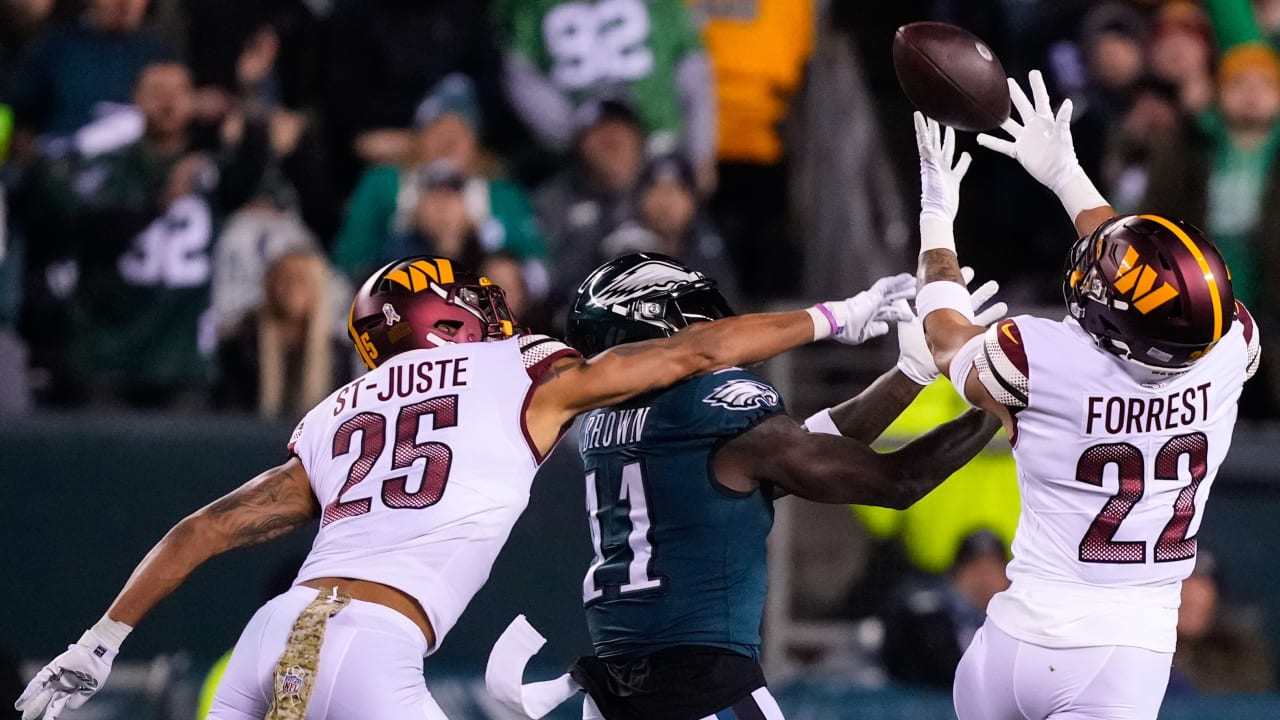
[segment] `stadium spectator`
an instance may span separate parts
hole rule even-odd
[[[516,183],[502,179],[488,179],[480,175],[479,131],[482,120],[480,102],[472,82],[462,74],[445,77],[420,104],[413,117],[417,131],[405,166],[385,164],[367,169],[353,193],[333,250],[334,262],[353,279],[362,278],[388,260],[388,247],[394,238],[411,232],[421,193],[420,169],[440,160],[451,164],[465,179],[462,195],[469,220],[484,251],[506,250],[525,264],[526,275],[534,292],[540,296],[546,293],[545,246],[527,195]]]
[[[451,160],[441,159],[427,165],[417,172],[416,203],[413,208],[409,227],[393,236],[383,249],[375,264],[380,265],[401,257],[424,254],[442,255],[468,267],[476,267],[484,253],[478,230],[468,211],[465,195],[467,179]]]
[[[1261,639],[1261,628],[1249,623],[1247,613],[1227,611],[1222,598],[1222,574],[1215,555],[1201,549],[1197,556],[1195,570],[1183,583],[1178,618],[1178,642],[1173,661],[1169,692],[1174,695],[1196,692],[1208,694],[1226,693],[1233,694],[1271,692],[1275,687],[1273,660]]]
[[[679,154],[667,154],[651,159],[645,166],[637,182],[633,212],[635,216],[603,240],[599,249],[601,262],[632,252],[656,252],[676,258],[717,281],[717,286],[731,305],[741,301],[741,296],[721,238],[701,209],[694,171],[686,158]]]
[[[1199,123],[1186,125],[1174,142],[1164,143],[1152,161],[1147,199],[1143,204],[1153,212],[1174,214],[1206,230],[1221,250],[1231,270],[1235,295],[1254,311],[1262,324],[1280,317],[1280,298],[1274,283],[1266,282],[1268,269],[1280,267],[1280,169],[1275,162],[1280,142],[1280,57],[1265,44],[1247,44],[1235,47],[1222,56],[1218,70],[1219,89],[1217,107],[1201,117]],[[1277,384],[1274,361],[1265,362],[1262,381],[1246,385],[1240,409],[1247,416],[1275,415],[1277,406]]]
[[[279,49],[279,61],[264,81],[271,101],[295,109],[312,106],[318,102],[321,74],[314,71],[319,67],[321,16],[327,10],[324,5],[297,0],[261,0],[251,3],[229,3],[222,0],[181,0],[186,22],[186,56],[201,96],[211,103],[227,103],[241,92],[240,71],[245,49],[266,42],[276,42]]]
[[[739,277],[761,294],[782,295],[798,290],[798,267],[787,266],[798,255],[788,241],[788,155],[783,136],[783,122],[800,87],[814,44],[816,15],[813,0],[763,0],[751,3],[730,3],[702,0],[692,3],[713,68],[718,116],[717,187],[708,209],[724,236]]]
[[[143,67],[170,56],[164,44],[141,27],[150,0],[90,0],[82,20],[56,26],[34,41],[13,70],[4,97],[13,108],[17,125],[29,135],[44,136],[43,141],[69,136],[90,122],[129,103],[135,81]]]
[[[503,49],[503,78],[506,94],[519,116],[545,146],[556,151],[566,151],[573,141],[574,111],[604,90],[626,92],[635,102],[637,113],[646,131],[650,152],[668,152],[681,147],[698,170],[699,185],[705,192],[715,187],[716,111],[710,64],[684,0],[593,0],[589,2],[562,0],[499,0],[494,10]]]
[[[1136,84],[1131,93],[1131,99],[1124,113],[1102,137],[1102,154],[1099,160],[1097,173],[1113,206],[1123,213],[1139,211],[1148,186],[1150,161],[1154,153],[1176,139],[1182,119],[1176,87],[1149,77]]]
[[[280,58],[280,47],[273,30],[264,29],[252,37],[235,61],[236,95],[226,94],[221,89],[197,91],[197,115],[200,111],[200,97],[212,93],[220,98],[204,109],[207,114],[202,120],[216,122],[201,145],[242,144],[246,132],[255,136],[250,145],[265,152],[265,175],[255,193],[256,210],[274,209],[278,212],[298,215],[325,242],[331,239],[340,221],[340,201],[330,177],[327,151],[310,115],[287,109],[280,101],[273,82]]]
[[[353,363],[346,338],[335,336],[326,260],[312,250],[300,249],[283,253],[271,265],[266,274],[260,308],[242,319],[219,346],[218,355],[223,375],[217,393],[220,407],[252,410],[266,419],[297,418],[352,377]]]
[[[899,603],[894,603],[886,622],[883,653],[888,672],[896,681],[944,690],[951,688],[960,658],[985,620],[987,605],[995,594],[1006,589],[1010,583],[1004,574],[1008,559],[1005,543],[993,532],[982,530],[969,534],[958,548],[953,564],[943,581],[934,585],[911,589]]]
[[[1152,73],[1159,79],[1173,84],[1178,88],[1180,104],[1185,112],[1193,114],[1207,108],[1214,101],[1214,84],[1212,74],[1213,48],[1213,30],[1205,13],[1197,4],[1188,0],[1175,0],[1159,7],[1150,37],[1150,64]]]
[[[245,133],[242,141],[217,157],[191,151],[189,143],[195,96],[188,70],[181,64],[165,62],[146,66],[139,78],[133,100],[147,121],[144,138],[117,151],[82,162],[62,162],[52,166],[41,181],[45,209],[60,216],[59,235],[50,237],[74,264],[64,279],[63,291],[70,294],[69,368],[73,379],[95,401],[160,407],[202,405],[212,368],[209,360],[215,341],[209,314],[210,250],[220,216],[229,208],[238,207],[260,187],[266,154],[264,133]]]
[[[338,3],[328,23],[330,30],[325,68],[325,114],[336,142],[335,160],[351,161],[353,150],[363,162],[385,163],[404,147],[403,129],[422,97],[448,75],[461,72],[476,83],[478,101],[485,117],[499,117],[502,104],[499,79],[500,63],[487,17],[487,4],[470,0],[364,0]],[[339,169],[344,178],[354,178],[358,167],[345,161]]]
[[[1084,168],[1096,176],[1103,165],[1108,137],[1115,132],[1132,100],[1134,90],[1147,71],[1147,19],[1129,3],[1109,2],[1095,6],[1086,13],[1081,22],[1077,42],[1082,67],[1058,73],[1069,81],[1061,83],[1069,88],[1074,101],[1073,123],[1077,129],[1077,153]]]
[[[643,164],[643,130],[631,105],[624,97],[603,97],[584,104],[575,115],[575,139],[569,166],[539,190],[534,200],[538,220],[546,236],[552,262],[550,301],[557,306],[566,303],[582,281],[598,264],[598,253],[601,242],[624,222],[630,214],[631,194]]]

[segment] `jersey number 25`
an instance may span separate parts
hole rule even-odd
[[[458,395],[433,398],[401,408],[396,421],[391,470],[409,469],[418,459],[424,459],[418,490],[409,492],[408,474],[388,478],[382,482],[381,497],[385,507],[397,509],[418,509],[428,507],[440,501],[445,490],[452,462],[452,449],[439,441],[416,442],[421,418],[427,415],[433,416],[433,430],[457,426]],[[350,418],[339,426],[333,437],[332,452],[335,459],[350,452],[354,435],[359,432],[361,436],[359,453],[349,470],[347,479],[337,497],[324,508],[321,520],[322,526],[338,520],[371,512],[372,498],[342,501],[344,494],[366,479],[380,458],[386,444],[387,418],[380,413],[363,412]]]

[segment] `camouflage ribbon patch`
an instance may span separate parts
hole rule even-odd
[[[317,596],[299,615],[291,630],[286,648],[277,663],[274,675],[274,698],[263,720],[304,720],[314,686],[321,648],[329,619],[335,616],[350,603],[351,597],[337,593],[336,589],[330,593],[322,590],[318,591]]]

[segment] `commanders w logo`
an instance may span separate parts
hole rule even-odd
[[[445,284],[454,283],[454,275],[451,262],[442,258],[437,260],[417,260],[413,262],[407,268],[398,268],[387,273],[384,279],[394,282],[415,293],[425,289],[429,286],[429,281]]]
[[[1158,275],[1149,265],[1139,262],[1139,253],[1131,246],[1127,251],[1114,279],[1113,285],[1120,294],[1131,294],[1134,307],[1143,314],[1147,314],[1178,296],[1178,291],[1166,281],[1158,287],[1154,287]]]

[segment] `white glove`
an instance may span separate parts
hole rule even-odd
[[[922,243],[921,252],[934,249],[955,249],[952,226],[958,210],[960,184],[970,165],[972,159],[968,152],[962,153],[958,161],[954,162],[955,132],[953,128],[940,126],[938,122],[916,111],[914,119],[917,142],[920,159],[921,189],[921,205],[920,222]]]
[[[1034,106],[1014,79],[1008,78],[1011,100],[1021,119],[1021,125],[1010,117],[1000,127],[1014,139],[1010,142],[987,134],[977,135],[977,142],[982,146],[1016,159],[1030,175],[1057,195],[1074,221],[1080,212],[1108,204],[1083,171],[1075,154],[1070,128],[1072,105],[1071,99],[1064,100],[1055,117],[1043,77],[1037,69],[1029,73],[1029,83],[1034,99]]]
[[[22,711],[22,720],[34,720],[43,716],[44,720],[55,720],[66,708],[74,710],[79,708],[102,687],[106,680],[119,646],[109,642],[92,629],[85,632],[79,641],[44,667],[28,685],[15,704],[15,709]]]
[[[868,289],[848,299],[821,303],[810,310],[811,315],[815,315],[815,339],[830,337],[844,344],[857,345],[867,340],[887,334],[890,323],[908,320],[912,315],[909,300],[915,297],[916,285],[915,277],[907,272],[879,279]]]
[[[907,378],[920,385],[927,385],[936,380],[939,374],[925,337],[922,320],[914,314],[910,320],[899,322],[897,326],[899,350],[898,368]],[[973,324],[987,326],[1003,317],[1008,311],[1007,303],[997,302],[978,312],[999,290],[998,282],[988,281],[972,292],[970,296],[975,316]],[[963,267],[962,272],[966,285],[972,281],[975,273],[971,267]]]

